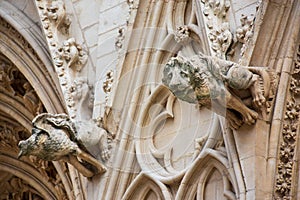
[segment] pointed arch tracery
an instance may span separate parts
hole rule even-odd
[[[188,170],[183,179],[179,187],[176,199],[212,199],[218,199],[224,197],[224,199],[239,199],[239,190],[238,186],[235,181],[235,174],[233,170],[229,166],[227,158],[219,152],[214,150],[210,150],[204,158],[197,160],[192,167]]]
[[[161,200],[168,199],[172,199],[171,196],[170,192],[166,186],[160,182],[152,179],[144,173],[140,173],[134,180],[128,188],[126,192],[122,198],[122,200],[139,199],[149,200],[154,199]]]

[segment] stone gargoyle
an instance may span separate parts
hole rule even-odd
[[[33,155],[43,160],[52,161],[62,160],[67,162],[74,166],[80,173],[87,177],[91,177],[97,174],[105,173],[106,169],[105,166],[96,159],[88,152],[87,147],[88,146],[103,142],[103,138],[107,137],[107,132],[103,129],[99,127],[97,129],[88,122],[72,122],[68,115],[64,114],[56,114],[42,113],[35,117],[32,122],[33,126],[32,131],[32,135],[26,140],[20,141],[18,145],[20,149],[18,157]],[[102,145],[101,153],[107,154],[107,144]],[[106,160],[107,156],[106,154],[105,157],[101,160]]]
[[[266,67],[250,67],[242,66],[236,63],[205,55],[200,53],[192,57],[188,58],[180,56],[172,57],[165,66],[163,73],[163,77],[162,81],[164,85],[168,87],[173,94],[178,98],[184,101],[206,107],[216,113],[226,118],[231,128],[237,129],[244,123],[251,125],[255,123],[258,117],[257,111],[262,108],[268,98],[270,87],[270,77]],[[245,94],[250,92],[250,99],[252,99],[249,104],[249,98],[245,98]]]

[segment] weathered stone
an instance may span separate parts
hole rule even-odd
[[[260,199],[299,199],[300,193],[299,162],[300,60],[299,36],[300,24],[299,12],[300,1],[276,0],[268,1],[246,0],[154,0],[148,1],[128,0],[2,0],[0,7],[0,199],[117,199],[241,199],[245,200]],[[165,74],[174,76],[165,79],[176,96],[161,83],[166,64],[170,71],[165,70]],[[34,154],[17,159],[19,142],[24,154]],[[98,174],[105,167],[107,172]]]
[[[239,90],[249,90],[252,96],[252,107],[259,109],[263,106],[268,98],[270,87],[270,78],[265,68],[241,66],[235,63],[219,59],[215,57],[210,57],[200,54],[189,59],[182,57],[174,57],[165,65],[164,72],[163,83],[170,89],[175,96],[184,101],[206,107],[223,116],[227,119],[231,127],[235,129],[239,128],[243,123],[250,124],[254,124],[259,115],[253,109],[249,109],[242,100],[242,97],[237,95]],[[233,94],[232,90],[237,90]],[[237,111],[240,115],[236,115]],[[241,114],[242,119],[239,118]]]

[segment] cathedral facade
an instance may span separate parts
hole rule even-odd
[[[0,199],[114,200],[199,199],[230,199],[251,200],[300,199],[299,149],[300,97],[300,0],[242,0],[23,0],[0,0]]]

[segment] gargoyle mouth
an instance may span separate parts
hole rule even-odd
[[[21,149],[17,157],[17,159],[20,159],[23,155],[24,157],[24,153]]]

